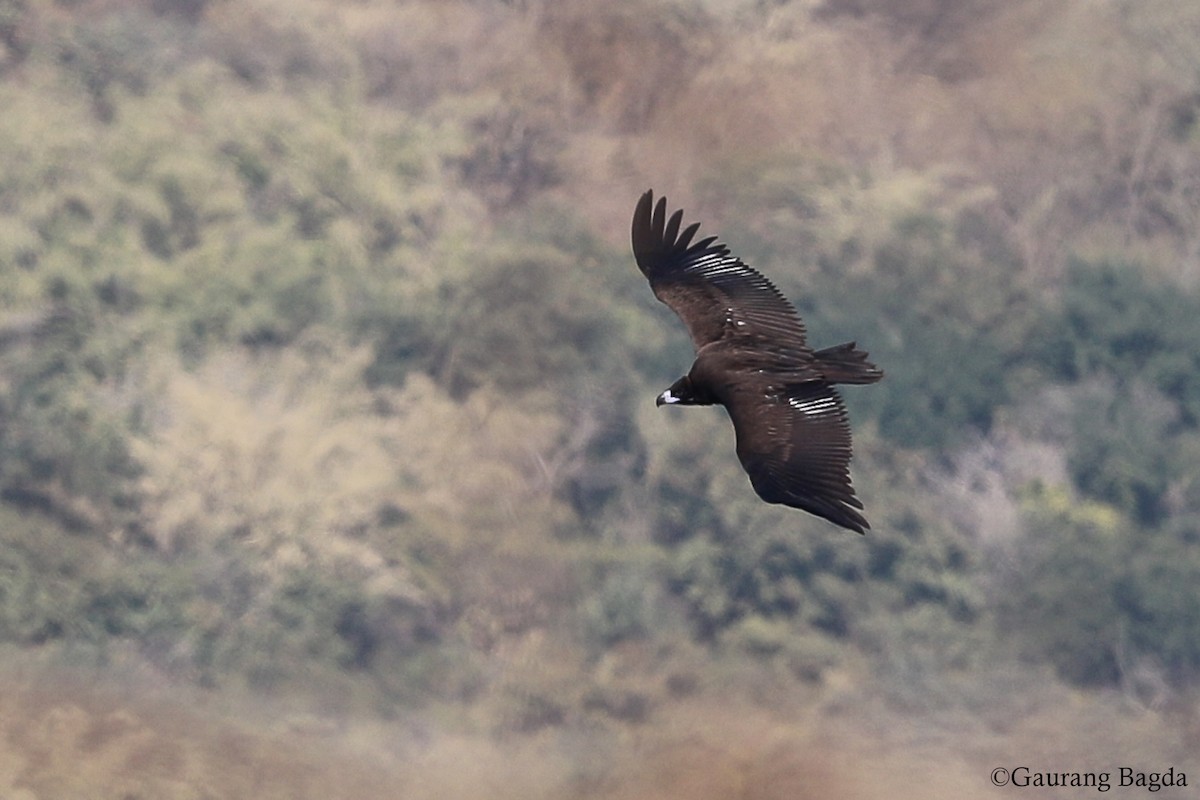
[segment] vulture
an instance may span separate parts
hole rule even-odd
[[[724,405],[735,429],[737,455],[756,493],[766,502],[798,508],[861,534],[870,528],[850,480],[851,434],[847,412],[835,384],[869,384],[880,380],[884,375],[853,342],[815,351],[807,344],[806,329],[794,307],[765,276],[736,257],[715,236],[696,240],[699,222],[682,227],[682,209],[667,217],[665,197],[655,202],[652,190],[639,199],[632,221],[632,246],[637,264],[657,298],[681,317],[697,353],[691,369],[657,397],[657,405]]]

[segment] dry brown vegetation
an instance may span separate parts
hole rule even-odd
[[[681,702],[649,725],[632,728],[615,738],[584,731],[547,731],[535,736],[503,737],[440,730],[421,715],[394,723],[280,714],[250,697],[237,702],[141,681],[97,682],[94,674],[58,670],[38,673],[9,669],[0,699],[5,714],[0,740],[0,789],[6,798],[295,798],[507,798],[684,799],[921,798],[1002,797],[1014,790],[992,787],[988,777],[993,768],[1026,765],[1036,770],[1115,771],[1124,764],[1148,771],[1189,763],[1197,721],[1145,710],[1133,715],[1115,698],[1038,694],[1047,708],[1031,708],[1009,720],[967,728],[964,721],[905,715],[857,704],[853,710],[786,698],[775,711],[731,698]],[[1046,790],[1039,797],[1076,797],[1079,789]],[[1187,797],[1190,790],[1163,789],[1159,797]]]

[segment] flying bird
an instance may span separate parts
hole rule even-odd
[[[681,230],[682,209],[667,217],[665,197],[655,201],[651,190],[639,199],[632,221],[632,245],[638,267],[647,278],[655,295],[684,321],[697,353],[690,371],[657,397],[657,405],[724,405],[735,428],[737,454],[757,494],[765,501],[798,508],[860,533],[870,528],[851,482],[848,469],[852,454],[849,419],[835,384],[870,384],[884,375],[852,341],[815,352],[807,344],[805,327],[794,307],[766,277],[737,258],[715,236],[693,241],[700,225],[696,222]]]

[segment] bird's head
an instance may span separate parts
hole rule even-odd
[[[656,398],[656,406],[675,404],[688,405],[708,405],[714,401],[700,396],[689,376],[685,375],[679,379]]]

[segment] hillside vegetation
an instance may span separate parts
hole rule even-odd
[[[1186,770],[1200,730],[1200,156],[1200,7],[1157,0],[781,0],[563,2],[479,0],[0,0],[0,638],[9,680],[0,785],[25,797],[213,797],[276,790],[279,797],[370,797],[398,784],[432,796],[828,796],[985,796],[991,766],[1052,751],[1055,769],[1081,769],[1081,752]],[[874,529],[862,538],[754,497],[721,410],[656,410],[652,399],[692,363],[684,328],[651,295],[628,250],[628,221],[639,193],[652,187],[770,276],[798,306],[818,347],[854,338],[888,374],[880,385],[846,391],[856,433],[855,481]],[[933,752],[946,772],[897,787],[898,773]],[[858,774],[832,753],[841,752],[890,752],[876,772]],[[221,774],[240,749],[276,778]],[[89,778],[64,784],[64,765],[83,761]],[[357,784],[326,779],[366,760]]]

